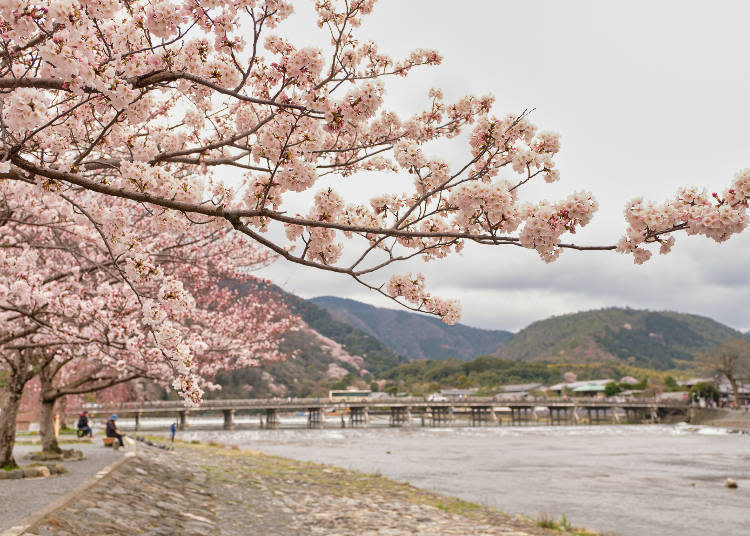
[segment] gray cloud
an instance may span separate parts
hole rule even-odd
[[[563,149],[558,160],[562,175],[561,183],[529,187],[526,199],[558,198],[580,188],[594,190],[602,206],[591,227],[573,238],[583,243],[613,243],[623,232],[622,208],[627,200],[639,195],[658,200],[671,196],[680,185],[702,185],[711,191],[724,189],[736,171],[750,164],[750,106],[747,101],[750,85],[746,56],[750,46],[750,35],[744,28],[750,14],[750,4],[671,1],[616,3],[588,1],[543,1],[527,2],[464,0],[460,8],[432,0],[382,0],[358,35],[379,41],[382,51],[398,56],[418,47],[437,47],[445,57],[445,65],[390,82],[388,105],[405,113],[420,108],[429,87],[443,87],[449,100],[467,93],[496,95],[498,115],[535,106],[533,120],[542,127],[562,133]],[[613,253],[564,253],[559,261],[547,266],[533,252],[514,248],[468,247],[464,255],[434,263],[413,262],[397,271],[424,271],[435,294],[460,298],[464,307],[464,322],[488,328],[516,329],[549,315],[614,305],[676,310],[711,316],[736,328],[750,329],[750,286],[747,275],[750,264],[750,232],[719,246],[704,238],[679,236],[675,252],[637,268],[629,258]],[[383,306],[392,304],[342,277],[278,263],[262,273],[285,287],[307,297],[330,293]],[[402,191],[410,186],[406,177],[383,179],[382,175],[328,180],[350,200],[365,200],[379,191]],[[325,36],[311,29],[309,5],[300,1],[297,15],[287,26],[295,42],[325,44]],[[458,163],[468,153],[460,138],[455,143],[426,149]],[[297,198],[294,206],[303,209],[308,198]]]

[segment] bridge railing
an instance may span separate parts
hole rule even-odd
[[[186,407],[182,401],[155,401],[129,402],[118,404],[86,404],[77,408],[71,408],[71,413],[86,410],[98,413],[112,412],[163,411],[204,411],[230,409],[251,409],[278,408],[301,409],[312,407],[372,406],[376,407],[403,406],[437,407],[442,406],[526,406],[531,405],[545,407],[575,406],[584,407],[633,407],[656,406],[664,408],[683,408],[689,405],[687,401],[661,401],[651,398],[645,398],[621,400],[602,400],[579,398],[574,399],[526,397],[519,399],[497,395],[490,397],[442,397],[438,399],[427,397],[395,397],[365,398],[353,400],[334,400],[327,398],[300,398],[230,399],[206,400],[197,408]]]

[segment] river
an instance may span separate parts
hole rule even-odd
[[[522,513],[535,518],[544,513],[559,519],[563,513],[575,525],[625,536],[664,535],[697,536],[750,534],[750,435],[734,434],[716,428],[679,425],[616,426],[441,428],[377,428],[306,430],[301,429],[220,431],[200,430],[180,433],[180,439],[211,440],[297,459],[321,462],[381,475],[497,508],[510,513]],[[723,482],[729,477],[739,481],[739,490],[726,489]]]

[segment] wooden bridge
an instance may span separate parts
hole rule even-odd
[[[114,413],[134,416],[136,430],[140,430],[141,418],[147,415],[176,415],[181,430],[189,429],[189,414],[222,413],[224,418],[223,428],[229,430],[235,427],[235,415],[239,412],[258,415],[260,427],[271,429],[281,426],[281,413],[306,411],[308,428],[318,428],[324,425],[325,415],[333,413],[340,418],[341,426],[357,427],[369,424],[371,415],[388,415],[390,426],[408,426],[418,417],[422,426],[450,426],[460,417],[465,417],[470,426],[502,425],[502,415],[509,415],[509,425],[547,424],[556,425],[659,422],[668,415],[687,415],[688,406],[687,402],[657,401],[652,399],[620,401],[585,399],[552,399],[506,400],[495,397],[470,397],[440,400],[412,397],[368,397],[352,400],[335,400],[320,398],[206,400],[197,408],[189,409],[180,401],[161,401],[104,405],[88,405],[70,410],[77,413],[86,409],[92,415],[108,415]]]

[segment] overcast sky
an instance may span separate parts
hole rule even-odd
[[[592,224],[575,237],[576,243],[614,244],[626,228],[622,213],[626,201],[640,195],[660,201],[674,194],[679,186],[694,185],[721,192],[739,169],[750,167],[750,43],[750,4],[741,2],[641,1],[622,2],[465,0],[459,3],[439,0],[381,0],[357,35],[377,41],[383,51],[398,57],[417,47],[437,48],[444,57],[444,64],[389,83],[386,103],[406,116],[424,105],[429,87],[443,87],[448,102],[465,94],[494,94],[496,116],[535,107],[532,119],[540,128],[562,134],[562,150],[557,159],[562,180],[525,191],[524,200],[558,199],[579,188],[593,191],[601,205]],[[672,310],[709,316],[743,331],[750,329],[750,230],[721,245],[701,237],[678,236],[674,252],[636,267],[631,258],[614,253],[563,252],[560,260],[547,266],[534,251],[517,248],[468,246],[463,254],[438,262],[401,265],[397,272],[421,271],[428,277],[429,287],[437,296],[458,298],[464,306],[463,323],[484,328],[516,330],[551,315],[610,306]],[[390,308],[394,304],[342,277],[278,262],[261,274],[300,296],[336,295]],[[351,199],[364,201],[379,191],[403,191],[411,179],[402,177],[384,181],[367,176],[329,182]],[[326,43],[323,34],[317,30],[307,1],[300,1],[285,29],[297,45]],[[427,153],[458,161],[469,152],[459,139],[451,146],[428,148]]]

